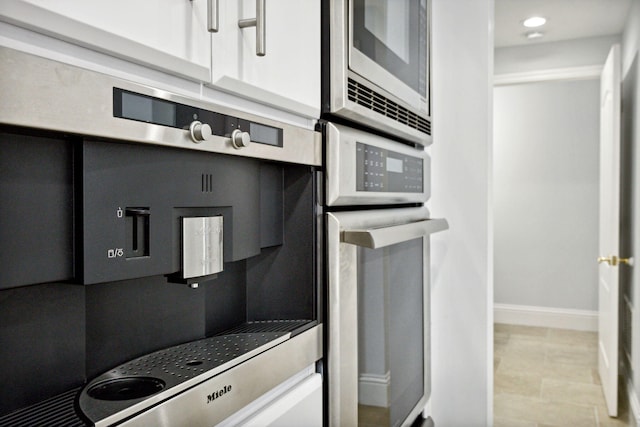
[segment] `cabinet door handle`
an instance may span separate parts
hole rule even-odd
[[[265,4],[266,0],[256,0],[256,18],[246,19],[242,19],[238,21],[238,26],[241,28],[256,27],[256,56],[265,56],[266,52],[266,9]]]
[[[207,28],[208,32],[218,32],[219,27],[218,10],[219,12],[218,0],[207,0]],[[192,2],[195,0],[189,0]]]
[[[213,33],[218,32],[219,26],[219,5],[218,0],[208,0],[207,17],[207,27],[208,31]]]

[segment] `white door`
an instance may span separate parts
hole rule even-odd
[[[620,49],[618,45],[613,45],[604,66],[601,77],[600,108],[600,189],[599,244],[599,302],[598,367],[609,416],[617,416],[618,382],[618,313],[619,301],[618,270],[620,184],[620,130],[621,82]]]
[[[0,20],[52,36],[130,61],[199,81],[208,81],[210,77],[211,40],[207,27],[207,0],[155,0],[151,1],[105,0],[0,0]]]
[[[218,0],[219,32],[212,34],[212,85],[217,88],[281,109],[314,119],[320,116],[320,91],[321,75],[320,47],[321,40],[320,17],[320,0]],[[264,52],[258,55],[256,41],[263,34],[254,27],[239,28],[238,20],[258,18],[257,5],[264,4],[264,26]]]

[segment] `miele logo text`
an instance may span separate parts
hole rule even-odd
[[[221,389],[212,393],[207,396],[207,404],[211,403],[212,402],[222,396],[232,391],[232,386],[230,385],[226,385]]]

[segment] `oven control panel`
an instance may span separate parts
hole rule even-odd
[[[325,161],[325,202],[327,206],[388,205],[423,203],[430,198],[430,157],[422,146],[405,143],[358,129],[335,123],[324,123]]]
[[[357,142],[356,147],[356,191],[419,193],[423,192],[423,159],[385,149],[375,146]]]

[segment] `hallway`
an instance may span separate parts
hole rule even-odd
[[[495,324],[494,332],[494,427],[530,427],[591,426],[595,427],[634,426],[629,422],[628,409],[624,396],[621,392],[618,419],[608,417],[599,381],[597,369],[597,333],[580,331],[502,324]]]

